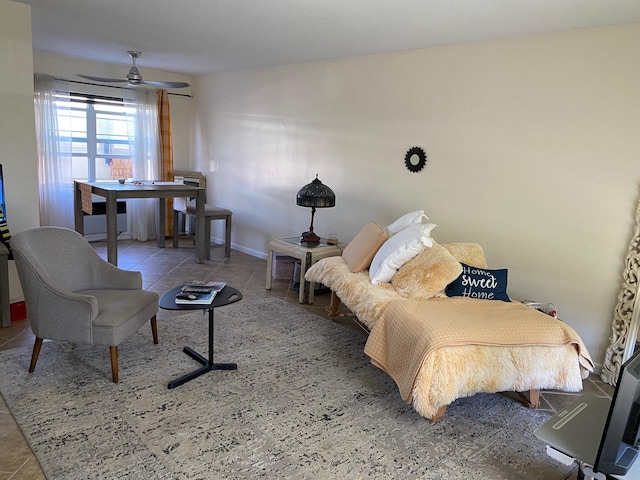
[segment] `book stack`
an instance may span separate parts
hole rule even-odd
[[[191,281],[184,284],[180,293],[176,295],[175,302],[176,304],[189,305],[210,305],[213,301],[217,293],[223,289],[226,285],[226,282],[214,281],[209,282],[197,281]]]

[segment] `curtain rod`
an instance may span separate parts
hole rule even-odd
[[[121,87],[117,86],[86,82],[81,81],[71,80],[56,77],[55,80],[84,85],[98,86],[100,87],[113,88],[117,89],[126,88],[128,87]],[[166,92],[170,95],[192,98],[192,95],[188,94],[182,94],[178,93]]]

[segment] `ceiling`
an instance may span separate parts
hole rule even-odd
[[[131,64],[126,50],[142,50],[138,66],[192,75],[381,53],[599,26],[640,22],[640,0],[186,0],[16,0],[32,6],[33,49],[112,63]]]

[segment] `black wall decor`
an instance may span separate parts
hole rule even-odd
[[[418,172],[422,170],[426,164],[426,155],[423,149],[417,146],[409,149],[405,156],[405,165],[409,171],[414,172]]]

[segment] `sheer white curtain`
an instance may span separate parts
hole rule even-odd
[[[39,201],[40,225],[58,226],[70,228],[74,228],[72,161],[70,153],[63,150],[59,137],[58,112],[56,104],[64,106],[64,101],[69,102],[69,87],[68,83],[46,75],[36,74],[34,78],[34,104],[38,158]],[[64,120],[63,112],[69,109],[60,109],[60,119]]]
[[[160,169],[160,149],[157,98],[155,90],[140,88],[122,90],[127,113],[128,136],[130,145],[133,176],[134,180],[158,180]],[[156,219],[158,199],[135,199],[127,201],[127,209],[128,229],[134,239],[145,241],[156,236]]]

